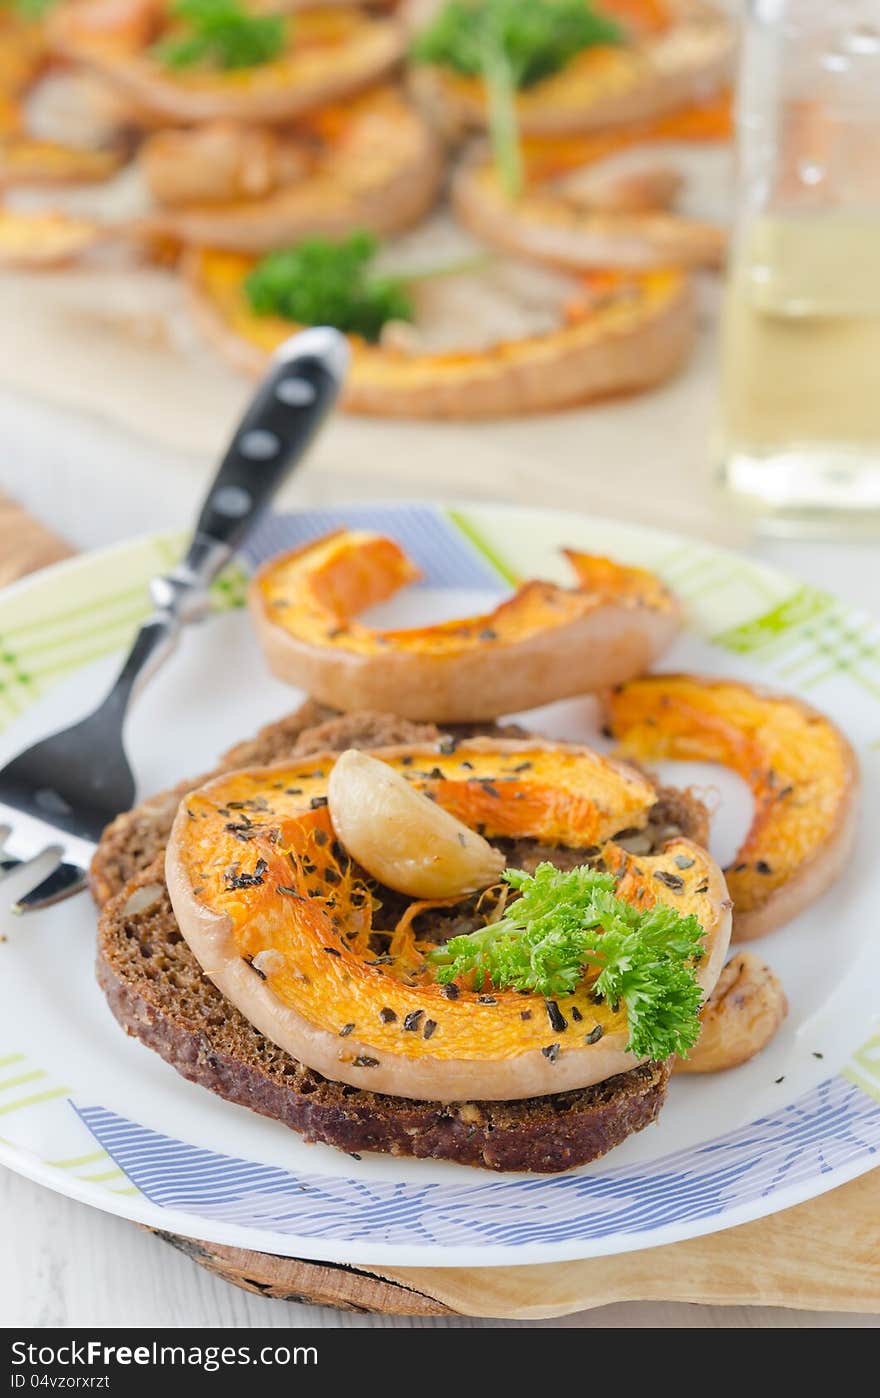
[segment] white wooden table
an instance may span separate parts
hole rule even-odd
[[[242,1292],[214,1278],[156,1238],[124,1221],[74,1203],[0,1168],[0,1324],[11,1326],[275,1326],[488,1326],[494,1322],[359,1316],[265,1299]],[[3,451],[0,463],[0,486],[82,550],[155,529],[189,522],[211,463],[158,450],[109,426],[0,392]],[[878,1317],[749,1308],[706,1307],[653,1303],[624,1303],[545,1324],[592,1328],[644,1326],[703,1327],[879,1327]],[[839,593],[843,598],[880,612],[880,574],[877,546],[765,540],[753,546],[754,553]],[[367,477],[322,467],[293,484],[290,500],[342,499],[403,493],[401,484],[383,480],[379,471]],[[443,489],[435,471],[422,480],[415,461],[407,495],[432,495]],[[493,480],[479,480],[479,494],[512,495],[511,484],[493,461]],[[541,494],[552,499],[552,465],[541,463]],[[621,439],[620,452],[633,450],[633,441]]]

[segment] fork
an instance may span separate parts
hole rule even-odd
[[[86,886],[88,863],[103,829],[116,815],[134,805],[135,781],[124,749],[123,726],[131,701],[175,649],[184,626],[203,619],[208,610],[208,589],[301,458],[335,402],[349,365],[347,340],[332,328],[314,327],[292,337],[281,346],[234,435],[204,501],[190,543],[181,561],[168,573],[154,578],[148,588],[154,609],[140,629],[111,689],[93,713],[78,723],[31,746],[0,770],[0,881],[51,854],[53,869],[12,904],[12,912],[23,913],[44,908],[76,893]]]

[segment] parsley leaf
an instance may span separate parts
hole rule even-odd
[[[175,0],[170,13],[180,24],[181,33],[158,44],[154,50],[162,63],[171,68],[183,68],[204,65],[226,70],[253,67],[269,62],[280,54],[284,47],[288,31],[284,17],[278,15],[249,13],[238,0]]]
[[[516,88],[526,88],[560,70],[579,52],[595,45],[621,43],[623,32],[617,23],[582,0],[459,0],[450,0],[431,23],[416,39],[412,50],[415,60],[446,67],[466,76],[484,76],[487,52],[500,51],[506,60]]]
[[[522,173],[515,102],[516,92],[560,71],[581,51],[595,45],[622,43],[623,33],[618,23],[581,0],[450,0],[430,24],[415,40],[411,52],[415,61],[435,64],[466,76],[484,78],[489,108],[489,129],[495,160],[506,191],[512,198],[521,191]]]
[[[273,251],[259,261],[245,280],[245,292],[253,311],[259,315],[275,314],[304,325],[325,324],[376,342],[384,325],[390,320],[413,320],[413,305],[400,279],[370,275],[369,267],[378,246],[375,238],[367,231],[357,231],[338,243],[321,237],[308,238],[291,248]]]
[[[511,988],[552,997],[571,994],[586,976],[598,970],[593,986],[595,993],[626,1008],[629,1036],[627,1049],[635,1055],[661,1059],[673,1053],[683,1054],[696,1042],[700,1028],[698,1016],[703,997],[693,969],[702,954],[703,928],[693,915],[683,916],[664,903],[641,911],[616,896],[614,877],[584,865],[566,873],[542,862],[533,876],[508,868],[503,877],[520,895],[501,920],[466,936],[455,937],[428,955],[440,984],[467,976],[475,987]]]

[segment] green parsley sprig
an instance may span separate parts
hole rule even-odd
[[[522,188],[522,170],[515,101],[517,92],[563,69],[580,51],[596,45],[617,44],[623,41],[623,31],[616,22],[581,0],[450,0],[416,39],[411,54],[417,62],[436,64],[468,77],[482,77],[486,86],[489,109],[489,130],[496,162],[505,190],[513,198]]]
[[[171,68],[205,66],[228,70],[259,66],[276,58],[284,48],[288,32],[284,16],[251,13],[237,0],[175,0],[170,11],[172,18],[179,23],[180,32],[156,45],[154,51],[164,65]]]
[[[387,321],[413,319],[413,305],[400,278],[375,276],[369,269],[378,247],[375,237],[362,229],[337,242],[318,237],[308,238],[293,247],[272,252],[259,261],[245,280],[245,292],[253,311],[260,315],[275,314],[304,325],[329,325],[375,342]]]
[[[428,955],[441,984],[465,977],[477,988],[509,988],[554,997],[571,994],[589,973],[599,971],[591,989],[612,1004],[621,1003],[626,1010],[629,1033],[628,1052],[657,1059],[689,1051],[701,1031],[698,1016],[703,997],[693,969],[702,955],[703,928],[693,915],[683,916],[664,903],[641,911],[616,896],[614,877],[585,866],[564,873],[548,862],[540,864],[533,876],[508,868],[503,877],[520,895],[501,920],[466,936],[455,937]]]

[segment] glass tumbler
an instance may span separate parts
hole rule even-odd
[[[722,322],[721,400],[717,450],[723,484],[778,532],[880,531],[880,0],[751,0],[745,22],[737,102],[737,203]]]

